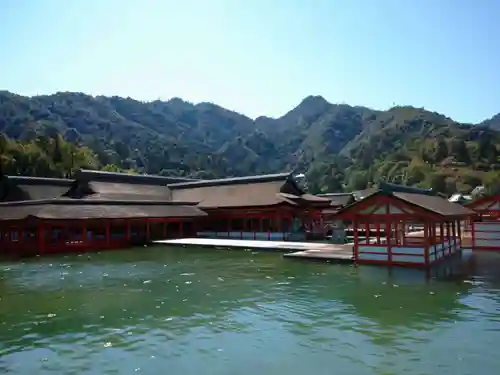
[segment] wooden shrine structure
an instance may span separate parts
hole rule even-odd
[[[351,221],[353,226],[354,234],[353,250],[355,262],[359,264],[372,264],[405,266],[420,268],[427,268],[443,260],[452,256],[461,249],[461,223],[474,215],[473,211],[458,204],[452,203],[440,197],[430,195],[426,192],[420,193],[416,190],[404,189],[400,191],[389,185],[384,185],[359,201],[338,211],[336,215],[338,219]],[[360,232],[366,233],[365,237],[360,237]],[[374,236],[368,233],[376,232]]]
[[[491,196],[485,196],[467,204],[467,207],[475,211],[477,215],[475,219],[470,221],[470,230],[472,246],[473,250],[483,250],[500,251],[500,195],[493,195]]]
[[[190,203],[166,201],[122,201],[77,199],[51,199],[28,201],[0,203],[0,249],[3,254],[22,256],[29,256],[55,253],[78,252],[122,248],[135,245],[148,243],[156,239],[172,238],[194,235],[194,219],[207,215]]]
[[[174,200],[178,200],[197,203],[199,208],[208,213],[208,218],[199,222],[198,236],[212,238],[225,238],[255,240],[304,240],[316,232],[323,232],[323,210],[329,208],[331,203],[329,199],[305,193],[294,180],[291,173],[283,173],[268,175],[243,177],[169,184]]]
[[[193,181],[189,179],[139,175],[81,170],[76,175],[76,180],[13,176],[1,176],[0,181],[0,253],[22,256],[67,252],[78,252],[118,248],[148,243],[157,239],[174,238],[194,235],[195,220],[207,214],[190,202],[173,201],[171,191],[167,188],[167,183]]]
[[[301,240],[323,229],[324,218],[332,212],[330,199],[315,196],[304,192],[289,173],[203,181],[184,178],[80,170],[75,175],[75,180],[14,176],[0,176],[0,252],[22,255],[109,249],[143,244],[160,239],[201,236],[243,239],[281,240]]]

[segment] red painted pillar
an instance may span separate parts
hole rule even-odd
[[[472,248],[474,249],[476,246],[475,229],[475,223],[473,217],[471,220],[471,236]]]
[[[166,237],[167,239],[167,229],[168,221],[167,219],[164,223],[163,234],[165,239]]]
[[[255,217],[252,216],[251,222],[252,224],[253,239],[255,240],[256,238],[256,229],[254,225],[255,223]]]
[[[451,223],[452,228],[453,246],[453,250],[452,252],[450,248],[450,254],[455,251],[457,246],[456,237],[456,223],[454,219]]]
[[[365,234],[364,243],[367,244],[369,244],[369,224],[367,223],[366,222],[364,226]]]
[[[451,246],[452,248],[451,239],[451,224],[448,220],[448,222],[446,222],[446,236],[448,240],[448,255],[451,255]]]
[[[285,221],[283,222],[285,223],[284,230],[284,239],[285,241],[288,240],[288,234],[292,232],[293,224],[293,218],[292,214],[288,213],[287,213],[284,218]]]
[[[131,220],[129,220],[131,219],[127,220],[127,227],[126,240],[129,241],[131,240]]]
[[[429,246],[429,257],[434,254],[434,260],[437,260],[435,247],[433,245],[435,241],[434,242],[435,234],[435,224],[428,223],[429,227],[428,232],[428,237],[429,235],[427,242]]]
[[[180,232],[180,238],[183,238],[183,224],[182,220],[179,224]]]
[[[268,240],[270,240],[272,228],[272,216],[270,216],[267,218],[268,224]]]
[[[85,246],[87,243],[87,225],[86,221],[83,221],[82,226],[82,244]]]
[[[438,237],[438,225],[437,223],[433,223],[433,231],[432,244],[436,246],[434,246],[434,252],[437,260],[438,249],[437,251],[438,247],[437,245],[439,244]]]
[[[440,222],[440,243],[444,246],[443,242],[444,244],[444,237],[445,239],[444,234],[445,234],[444,223],[442,222]],[[444,249],[443,250],[444,252]]]
[[[38,246],[38,252],[39,254],[43,254],[45,251],[45,238],[44,225],[42,221],[39,221],[38,224],[37,232]]]
[[[106,247],[109,247],[110,245],[111,240],[110,231],[110,222],[107,218],[105,221],[105,235]]]
[[[407,222],[403,218],[402,225],[402,245],[406,247],[407,246],[407,242],[408,226]]]
[[[389,265],[392,265],[393,261],[392,246],[391,240],[392,230],[392,222],[388,220],[386,222],[386,237],[387,245],[388,261]],[[397,239],[397,226],[396,224],[395,231],[395,236]]]
[[[284,240],[284,233],[282,223],[282,218],[280,214],[278,213],[275,220],[277,221],[278,231],[278,233],[281,233],[281,239]]]
[[[438,258],[438,245],[439,243],[437,235],[437,225],[434,221],[432,224],[432,233],[430,246],[431,244],[433,247],[433,251],[436,261]]]
[[[358,229],[358,224],[357,220],[354,220],[353,223],[354,236],[353,241],[354,242],[353,247],[353,251],[354,261],[355,265],[357,265],[359,261],[359,248]]]
[[[45,225],[45,228],[47,228],[47,231],[49,235],[49,244],[52,244],[53,246],[53,228],[51,224],[49,223]]]
[[[150,240],[150,224],[147,218],[146,221],[146,242],[149,242]]]
[[[67,224],[63,225],[61,226],[63,227],[59,227],[60,229],[60,235],[58,239],[59,244],[57,245],[61,246],[66,247],[66,243],[69,239],[68,232]]]
[[[241,223],[240,236],[241,241],[243,238],[243,232],[245,228],[246,223],[246,219],[244,218],[243,218]]]
[[[425,222],[427,223],[424,223],[424,263],[427,269],[430,265],[429,248],[429,242],[430,244],[429,237],[429,231],[430,233],[429,223]]]
[[[402,227],[402,246],[409,246],[408,243],[409,226],[408,222],[404,219],[403,218],[401,223]]]
[[[446,232],[446,223],[444,222],[442,222],[438,225],[440,225],[441,234],[439,236],[440,240],[443,245],[443,257],[445,253],[445,248],[444,244],[445,242],[447,237]]]
[[[460,248],[462,248],[462,235],[461,220],[458,221],[457,232],[458,230],[457,236],[459,240],[459,245],[457,249]]]
[[[259,220],[259,232],[263,232],[263,227],[262,223],[263,221],[262,217],[260,217]]]

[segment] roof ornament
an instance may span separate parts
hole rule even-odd
[[[305,192],[308,192],[308,183],[305,174],[301,173],[294,176],[293,177],[294,182],[295,182],[300,189]]]

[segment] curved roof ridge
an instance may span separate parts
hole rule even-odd
[[[187,182],[176,183],[168,184],[168,187],[172,189],[194,188],[201,187],[208,187],[226,185],[248,184],[255,183],[261,183],[285,180],[289,179],[292,175],[292,172],[286,172],[282,173],[249,176],[237,177],[226,178],[222,179],[202,180]]]
[[[173,177],[144,174],[136,174],[116,172],[99,171],[95,170],[79,169],[75,174],[77,180],[89,180],[105,182],[111,182],[134,183],[146,182],[158,184],[164,184],[186,182],[199,181],[199,180],[188,178],[171,176]]]

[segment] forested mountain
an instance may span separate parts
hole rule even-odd
[[[479,124],[481,126],[488,127],[496,130],[500,130],[500,112],[492,117],[484,121]]]
[[[500,185],[500,150],[500,115],[477,125],[458,123],[440,114],[413,107],[395,107],[387,111],[329,103],[320,96],[308,96],[296,107],[280,118],[260,117],[254,120],[210,103],[193,104],[176,98],[166,101],[141,102],[130,98],[91,96],[80,93],[60,93],[44,96],[26,97],[3,91],[0,95],[0,139],[1,167],[5,173],[41,175],[59,177],[69,176],[79,167],[113,170],[128,170],[145,173],[209,178],[278,172],[288,170],[307,173],[311,190],[315,192],[360,189],[382,180],[436,188],[440,192],[470,191],[477,184]]]

